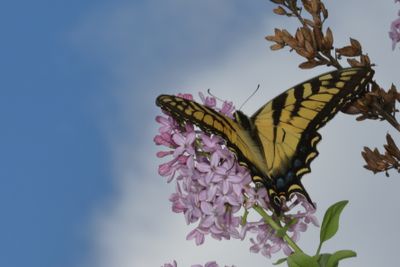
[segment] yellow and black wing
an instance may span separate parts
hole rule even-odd
[[[366,85],[372,80],[373,70],[366,68],[349,68],[323,74],[293,87],[279,95],[263,106],[250,118],[239,111],[235,112],[235,120],[230,118],[196,102],[175,96],[167,95],[160,95],[155,103],[179,121],[189,121],[199,126],[202,130],[219,135],[227,141],[228,146],[235,151],[240,161],[246,163],[252,174],[253,181],[263,183],[267,189],[270,200],[275,209],[279,214],[281,199],[289,199],[292,192],[298,192],[302,194],[312,203],[300,180],[304,174],[310,172],[310,163],[318,154],[316,146],[321,139],[320,135],[317,131],[329,121],[339,111],[362,93]]]
[[[310,163],[318,154],[316,147],[321,138],[317,130],[323,126],[339,111],[347,104],[360,95],[373,76],[373,70],[366,68],[349,68],[323,74],[293,87],[284,92],[259,109],[250,119],[257,137],[257,142],[261,149],[266,162],[265,174],[274,181],[277,194],[288,199],[292,192],[300,192],[310,200],[300,181],[301,176],[310,171]]]
[[[241,162],[245,162],[252,172],[254,176],[257,172],[257,170],[261,170],[265,168],[266,164],[264,156],[261,153],[259,146],[251,136],[249,132],[238,123],[232,119],[210,108],[190,100],[175,96],[169,95],[159,95],[156,100],[156,104],[172,116],[179,121],[189,121],[198,126],[203,130],[207,132],[219,135],[225,139],[229,147],[234,150]]]

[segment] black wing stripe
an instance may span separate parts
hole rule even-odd
[[[296,101],[294,104],[293,111],[292,109],[290,118],[297,116],[298,114],[298,112],[301,106],[301,102],[303,99],[303,95],[304,87],[301,85],[299,85],[294,88],[294,96],[296,100]]]

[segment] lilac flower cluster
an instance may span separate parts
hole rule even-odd
[[[186,122],[184,130],[180,129],[176,122],[170,117],[157,116],[156,120],[162,125],[159,130],[161,134],[154,137],[157,145],[166,145],[174,150],[158,152],[158,156],[163,157],[167,155],[172,155],[173,159],[166,163],[160,165],[159,170],[160,175],[168,177],[167,181],[169,182],[176,178],[176,192],[171,196],[170,200],[173,204],[171,209],[175,212],[184,214],[187,224],[198,223],[197,227],[190,232],[186,239],[194,239],[197,245],[203,244],[205,235],[210,234],[214,238],[219,240],[234,237],[239,237],[239,228],[241,217],[236,215],[241,208],[244,201],[244,196],[242,192],[251,181],[251,178],[248,171],[237,163],[234,155],[228,150],[223,139],[215,135],[209,135],[194,128],[192,124]],[[215,98],[203,96],[204,104],[215,109],[216,103]],[[219,111],[232,116],[232,104],[226,102]],[[182,95],[191,100],[192,96]]]
[[[394,50],[396,46],[396,44],[400,42],[400,10],[398,13],[398,18],[394,20],[391,24],[389,34],[389,36],[392,40],[392,49]],[[400,0],[395,0],[395,4],[397,2],[400,2]]]
[[[219,265],[214,261],[210,262],[207,262],[204,266],[205,267],[219,267]],[[173,263],[167,263],[160,267],[177,267],[177,263],[174,259]],[[204,267],[202,266],[204,265],[196,264],[191,266],[192,267]],[[235,267],[233,264],[231,267]],[[230,266],[226,266],[224,267],[228,267]]]
[[[156,144],[166,146],[170,150],[157,152],[157,156],[161,158],[172,156],[171,160],[160,165],[158,171],[160,175],[167,178],[167,183],[175,180],[176,192],[171,195],[172,209],[175,213],[183,213],[187,224],[196,224],[195,228],[186,236],[188,240],[194,240],[197,245],[203,244],[206,234],[217,240],[235,238],[243,240],[248,232],[255,234],[257,238],[249,240],[253,243],[249,251],[261,254],[270,258],[272,254],[282,250],[287,256],[293,251],[281,237],[276,237],[276,232],[263,219],[258,222],[246,222],[243,218],[243,211],[251,209],[255,204],[272,214],[272,211],[265,188],[256,188],[247,169],[239,164],[234,154],[228,148],[224,139],[216,135],[205,133],[189,122],[178,124],[168,113],[167,116],[157,116],[156,121],[161,124],[158,135],[153,139]],[[314,215],[315,210],[304,198],[298,196],[288,209],[293,211],[301,205],[304,211],[299,211],[295,214],[284,214],[281,220],[283,224],[291,222],[288,233],[295,242],[299,239],[299,233],[305,231],[309,222],[319,225]],[[217,108],[217,100],[213,97],[206,97],[200,94],[203,104],[218,111],[223,114],[232,118],[234,109],[232,103],[224,102],[221,108]],[[178,95],[181,97],[192,100],[192,95]],[[209,267],[218,265],[205,265]]]

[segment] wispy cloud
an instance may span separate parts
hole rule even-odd
[[[168,260],[177,259],[182,267],[214,259],[221,263],[242,266],[265,266],[269,264],[262,256],[249,254],[249,242],[207,240],[205,245],[198,247],[185,240],[185,236],[190,230],[181,216],[172,214],[167,198],[172,190],[156,172],[157,164],[152,137],[156,132],[154,98],[160,93],[195,92],[209,88],[218,96],[231,99],[238,105],[261,83],[261,91],[243,109],[250,114],[279,92],[322,71],[318,69],[310,71],[301,71],[295,66],[301,61],[294,56],[288,57],[287,52],[271,52],[262,37],[287,20],[264,18],[244,27],[233,29],[228,27],[235,17],[241,14],[237,6],[228,1],[209,1],[198,3],[183,1],[150,1],[145,4],[107,6],[97,11],[86,19],[79,31],[74,35],[78,45],[108,68],[115,81],[111,86],[118,104],[120,117],[117,128],[108,129],[115,169],[116,194],[105,207],[100,207],[93,224],[93,252],[89,261],[100,267],[157,266]],[[320,208],[319,215],[332,203],[344,199],[350,199],[350,205],[345,211],[340,233],[327,247],[334,249],[346,247],[357,250],[359,257],[346,266],[378,266],[383,257],[388,266],[397,262],[393,248],[400,235],[390,231],[396,228],[396,220],[383,221],[377,217],[391,212],[399,183],[394,180],[372,175],[362,169],[360,151],[363,145],[375,144],[379,146],[384,142],[383,137],[388,128],[382,123],[370,122],[356,123],[352,116],[339,115],[322,130],[323,140],[319,146],[320,155],[312,164],[313,172],[304,178],[305,185]],[[398,81],[396,66],[398,53],[391,51],[387,31],[390,20],[396,13],[392,5],[387,3],[353,0],[335,2],[335,6],[329,5],[331,18],[330,22],[339,43],[345,43],[349,35],[361,41],[373,60],[378,64],[376,78],[385,85]],[[310,251],[314,250],[318,237],[318,230],[311,230],[303,235],[301,244]],[[218,42],[214,39],[234,37],[235,42]],[[206,36],[206,40],[199,41],[197,35]],[[378,16],[379,20],[370,19]],[[240,33],[244,38],[237,38]]]

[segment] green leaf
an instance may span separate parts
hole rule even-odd
[[[337,267],[340,260],[353,257],[356,257],[357,255],[354,251],[348,250],[342,250],[335,252],[329,259],[326,265],[326,267]]]
[[[327,263],[332,254],[324,253],[325,254],[320,254],[317,259],[320,267],[327,267]]]
[[[336,233],[338,229],[339,225],[339,219],[342,211],[348,202],[346,199],[345,201],[341,201],[334,204],[330,207],[329,207],[324,216],[321,228],[320,235],[320,245],[321,247],[322,243],[328,240],[333,237]]]
[[[286,259],[288,258],[282,258],[278,260],[274,263],[272,264],[274,265],[278,265],[288,260]]]
[[[287,259],[288,265],[290,267],[319,267],[317,260],[310,256],[300,252],[296,252],[288,257]]]

